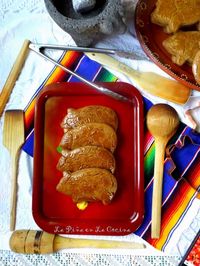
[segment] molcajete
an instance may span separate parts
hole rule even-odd
[[[53,0],[44,0],[47,10],[54,21],[65,31],[70,34],[78,46],[89,46],[96,41],[106,35],[114,33],[121,33],[125,31],[125,25],[123,22],[123,7],[120,0],[98,0],[95,5],[93,9],[86,12],[79,13],[74,10],[73,6],[72,1],[68,0],[63,0],[59,1]]]

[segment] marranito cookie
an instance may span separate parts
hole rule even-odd
[[[156,4],[156,9],[152,12],[151,17],[151,22],[155,24],[157,24],[163,27],[164,27],[164,31],[168,33],[173,33],[177,31],[183,26],[193,25],[194,24],[200,22],[200,0],[167,0],[169,1],[163,0],[158,0]]]
[[[180,31],[169,37],[163,41],[163,45],[166,50],[172,55],[172,61],[176,64],[181,66],[182,65],[187,61],[190,65],[192,65],[194,58],[200,47],[199,48],[200,36],[200,31],[192,31],[184,32]]]

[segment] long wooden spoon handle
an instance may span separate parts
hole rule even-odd
[[[16,81],[20,73],[28,53],[28,49],[30,42],[29,40],[25,40],[21,49],[15,61],[13,66],[5,83],[0,95],[0,116],[1,116],[3,112],[7,102],[9,98]]]
[[[154,238],[159,238],[160,236],[161,220],[161,216],[162,196],[162,191],[163,177],[163,173],[164,157],[165,153],[166,141],[163,141],[159,139],[155,139],[155,155],[154,176],[153,188],[152,209],[152,218],[151,233],[151,237]]]
[[[16,207],[17,197],[17,178],[18,160],[19,156],[20,148],[24,141],[24,112],[21,110],[7,110],[5,113],[4,121],[3,136],[3,143],[10,153],[11,159],[11,170],[12,168],[11,175],[11,199],[10,220],[10,229],[12,232],[15,228]]]
[[[122,63],[110,56],[104,54],[98,53],[92,53],[86,52],[85,54],[91,59],[101,64],[124,74],[131,79],[145,91],[151,94],[170,101],[180,104],[184,104],[188,99],[191,93],[190,89],[182,84],[174,80],[169,79],[152,72],[140,72],[133,69],[125,64]]]
[[[17,172],[18,166],[17,168],[19,156],[19,152],[17,152],[15,156],[12,156],[11,161],[12,174],[11,177],[11,195],[10,212],[10,231],[14,231],[15,230],[16,218],[17,194]]]

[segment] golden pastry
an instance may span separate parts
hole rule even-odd
[[[86,169],[82,169],[71,174],[65,173],[56,187],[57,191],[61,192],[72,197],[72,200],[76,203],[82,202],[86,202],[101,201],[104,205],[109,204],[112,200],[116,192],[117,188],[117,182],[115,177],[108,171],[104,169],[96,168],[90,168]]]
[[[64,118],[61,124],[61,125],[64,129],[65,130],[89,123],[94,123],[92,122],[99,123],[104,123],[111,126],[114,130],[116,130],[118,125],[118,119],[116,114],[115,111],[108,107],[96,105],[90,105],[92,106],[88,106],[77,109],[70,108],[67,110],[67,114]]]
[[[106,124],[102,123],[87,123],[87,124],[80,126],[74,128],[69,130],[66,132],[61,140],[60,145],[62,148],[72,150],[70,149],[75,149],[79,147],[88,146],[100,146],[110,150],[113,153],[115,149],[117,144],[117,137],[116,133],[113,128]]]
[[[163,45],[166,50],[172,55],[172,60],[175,64],[179,65],[183,65],[186,61],[190,64],[192,65],[195,56],[199,49],[200,35],[200,31],[188,31],[186,32],[180,31],[169,37],[163,41]]]
[[[70,151],[64,150],[62,151],[62,155],[57,165],[57,169],[63,172],[73,172],[86,168],[101,168],[106,169],[114,173],[115,169],[115,159],[112,153],[108,150],[102,147],[94,146],[83,146],[85,147],[80,147]]]
[[[168,33],[173,33],[177,31],[183,26],[193,25],[194,24],[200,22],[200,0],[167,0],[169,1],[163,0],[158,0],[156,3],[156,7],[154,11],[152,12],[151,17],[151,22],[159,25],[163,27],[164,27],[164,31]]]

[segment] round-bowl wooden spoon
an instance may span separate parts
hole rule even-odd
[[[153,136],[155,140],[155,153],[154,176],[153,194],[152,205],[152,216],[151,237],[154,238],[160,238],[161,216],[162,191],[163,172],[163,168],[165,152],[166,146],[171,137],[174,135],[179,125],[179,118],[177,113],[175,109],[170,106],[166,104],[156,104],[148,111],[147,116],[147,126],[150,132]]]

